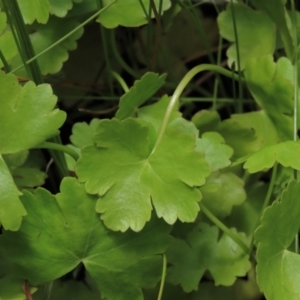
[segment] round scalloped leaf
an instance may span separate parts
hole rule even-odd
[[[133,116],[137,111],[138,107],[155,94],[159,88],[161,88],[165,82],[166,74],[160,76],[155,73],[147,72],[140,80],[136,80],[130,90],[123,95],[120,100],[119,108],[116,114],[116,118],[120,120]]]
[[[50,13],[55,15],[59,17],[64,17],[67,15],[68,11],[72,9],[73,7],[73,2],[79,3],[77,2],[82,2],[82,0],[48,0],[50,5]]]
[[[231,161],[229,160],[233,153],[233,149],[224,144],[224,139],[219,133],[215,132],[207,132],[202,135],[202,138],[197,139],[196,148],[197,151],[204,153],[205,159],[211,167],[212,171],[215,171],[226,167],[230,165]]]
[[[127,119],[123,121],[114,120],[103,120],[99,123],[97,134],[94,138],[95,146],[88,146],[82,150],[82,156],[78,161],[75,169],[80,182],[86,182],[85,186],[88,193],[100,195],[96,208],[97,212],[102,213],[101,218],[107,227],[113,230],[125,231],[129,228],[135,231],[141,230],[150,218],[153,205],[159,218],[163,218],[167,223],[172,224],[178,219],[184,222],[193,222],[197,216],[199,209],[197,202],[201,199],[201,194],[196,187],[203,185],[205,181],[205,177],[209,175],[210,170],[201,153],[194,151],[197,136],[180,131],[178,127],[169,128],[155,151],[151,154],[153,146],[149,140],[149,128],[141,125],[136,119]]]
[[[62,19],[51,17],[46,25],[35,23],[30,27],[32,32],[30,35],[31,40],[35,53],[38,54],[56,42],[61,38],[77,27],[79,23],[71,19]],[[63,64],[68,58],[68,51],[75,50],[77,46],[76,40],[77,40],[83,35],[83,29],[81,28],[66,39],[42,55],[37,59],[42,73],[44,75],[56,73],[61,70]],[[19,55],[12,59],[12,68],[22,65],[22,61]],[[27,75],[24,69],[17,72],[21,76],[26,77]]]
[[[108,28],[114,28],[120,25],[128,27],[136,27],[148,23],[148,19],[145,13],[145,10],[148,15],[150,2],[148,0],[143,0],[139,1],[133,0],[115,0],[113,4],[111,5],[100,14],[97,20],[99,22],[104,26]],[[155,5],[158,12],[161,2],[161,11],[163,12],[171,7],[171,0],[154,0]],[[113,0],[103,0],[103,6],[110,4]],[[151,9],[151,19],[155,15]],[[141,2],[143,5],[142,7]]]
[[[96,283],[103,298],[110,300],[123,300],[126,294],[126,299],[141,300],[142,296],[141,288],[154,287],[161,277],[162,259],[160,254],[164,253],[171,240],[169,233],[171,227],[157,219],[152,220],[139,234],[129,231],[125,233],[118,233],[110,231],[103,225],[95,211],[95,196],[87,195],[84,188],[75,178],[63,178],[61,186],[61,192],[55,197],[44,189],[38,188],[34,194],[25,191],[21,199],[28,212],[18,232],[4,232],[0,237],[0,250],[5,259],[14,265],[15,272],[19,277],[29,280],[30,287],[46,283],[62,276],[74,269],[78,264],[83,263],[86,270]]]
[[[50,5],[48,0],[33,0],[27,1],[21,0],[17,0],[20,10],[21,10],[24,21],[27,24],[31,24],[36,20],[38,21],[37,22],[45,24],[48,20],[49,16]],[[62,0],[63,3],[64,0]]]
[[[300,170],[300,163],[299,159],[300,149],[300,142],[288,141],[282,143],[265,147],[253,154],[249,157],[243,167],[248,170],[250,174],[261,171],[273,167],[276,161],[281,164],[285,167],[292,167],[293,169]]]
[[[231,211],[234,206],[240,205],[244,202],[246,198],[246,194],[244,188],[244,182],[238,177],[234,173],[226,172],[213,172],[207,180],[205,185],[200,190],[202,194],[204,203],[215,216],[219,218],[224,218],[230,215]]]
[[[265,295],[267,299],[278,300],[286,299],[295,300],[299,300],[300,288],[299,284],[300,278],[299,272],[300,266],[300,258],[299,254],[294,253],[289,250],[300,227],[300,221],[299,217],[300,213],[299,197],[300,191],[300,181],[292,181],[282,195],[281,200],[275,201],[272,205],[265,210],[261,221],[261,225],[257,230],[255,234],[255,240],[258,245],[257,256],[257,278],[260,289]]]
[[[276,34],[275,25],[269,17],[262,12],[253,10],[250,7],[243,4],[228,4],[226,10],[218,15],[218,25],[220,29],[220,33],[222,37],[232,42],[235,42],[235,36],[233,18],[232,10],[234,10],[234,14],[237,28],[238,43],[240,58],[240,65],[241,69],[244,69],[247,61],[250,58],[260,57],[267,54],[273,54],[275,47]],[[230,66],[234,65],[237,70],[237,45],[235,43],[229,47],[227,51],[228,63]]]
[[[238,276],[245,276],[251,266],[248,255],[244,254],[243,250],[230,238],[224,233],[218,241],[219,232],[216,226],[211,227],[205,223],[200,223],[187,235],[187,241],[176,239],[169,247],[167,251],[167,258],[171,266],[168,279],[172,284],[180,284],[187,293],[193,290],[198,290],[199,283],[204,274],[208,269],[215,281],[215,285],[224,285],[229,286],[233,284]],[[246,241],[245,234],[237,233],[235,229],[231,229],[234,233],[239,235],[242,240]]]
[[[18,83],[17,78],[13,75],[7,75],[0,71],[0,103],[0,153],[4,154],[9,153],[14,153],[19,151],[28,149],[35,146],[58,133],[58,128],[62,125],[65,120],[66,115],[64,112],[54,108],[56,104],[57,98],[53,95],[52,90],[50,85],[44,84],[37,86],[32,82],[28,82],[22,88]]]
[[[88,125],[86,122],[83,122],[75,123],[73,127],[72,128],[72,134],[70,137],[72,144],[79,148],[82,148],[89,145],[93,145],[94,144],[93,137],[96,132],[96,130],[98,126],[100,120],[98,119],[93,119]]]
[[[1,196],[0,207],[0,223],[5,229],[10,230],[18,230],[21,224],[22,220],[22,216],[26,215],[26,211],[24,207],[20,201],[19,198],[20,193],[15,185],[12,177],[8,169],[6,164],[1,155],[0,156],[0,192]]]

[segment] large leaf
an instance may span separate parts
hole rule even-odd
[[[14,264],[16,277],[27,279],[31,286],[42,284],[60,277],[75,268],[78,264],[83,263],[87,271],[97,284],[104,299],[121,300],[128,299],[139,300],[143,299],[141,291],[141,287],[152,287],[160,280],[162,264],[162,258],[159,254],[164,253],[171,239],[168,234],[171,228],[166,224],[156,219],[147,225],[141,233],[117,233],[107,230],[98,217],[95,211],[95,197],[86,194],[84,187],[74,178],[65,178],[61,185],[61,193],[55,197],[41,187],[37,189],[34,195],[24,190],[24,196],[21,198],[28,212],[19,231],[14,233],[4,232],[0,237],[0,250],[6,259]]]
[[[148,22],[145,11],[148,15],[149,11],[150,0],[143,0],[139,1],[133,0],[117,0],[110,6],[100,14],[97,20],[99,22],[104,26],[108,28],[113,28],[118,26],[135,27],[140,26]],[[157,11],[159,11],[160,3],[162,3],[161,8],[163,12],[168,9],[171,5],[171,0],[154,0]],[[104,7],[114,1],[111,0],[102,1]],[[155,17],[152,9],[150,18]]]
[[[37,86],[32,82],[28,82],[22,87],[18,85],[17,78],[13,75],[7,75],[0,71],[0,103],[0,154],[12,153],[28,149],[35,146],[58,133],[58,129],[64,122],[66,114],[58,109],[54,109],[57,100],[53,93],[50,85],[45,84]]]
[[[300,264],[300,257],[298,254],[291,252],[290,247],[295,237],[299,230],[300,225],[299,221],[300,209],[299,201],[300,185],[300,181],[292,181],[289,185],[286,191],[283,192],[281,199],[274,202],[272,206],[267,208],[264,213],[262,218],[261,225],[256,232],[255,239],[258,245],[257,256],[257,278],[260,288],[265,295],[267,299],[278,300],[286,299],[295,300],[299,300],[300,288],[299,284],[300,276],[299,272]]]
[[[293,136],[293,83],[292,81],[293,67],[290,61],[286,58],[282,57],[275,63],[271,55],[268,55],[257,58],[248,60],[245,75],[249,89],[255,100],[265,112],[272,122],[277,130],[279,138],[282,140],[290,140]]]
[[[261,57],[262,55],[273,54],[275,47],[275,39],[276,35],[275,30],[275,25],[269,17],[262,12],[253,10],[250,7],[243,4],[228,4],[226,10],[218,15],[218,24],[220,29],[220,33],[223,38],[235,43],[228,48],[227,53],[229,66],[235,65],[235,69],[237,69],[237,41],[240,55],[240,64],[241,70],[245,68],[246,63],[249,58]],[[235,40],[235,34],[232,9],[234,12],[234,18],[235,16],[237,35],[238,41]]]
[[[111,120],[104,120],[99,123],[97,134],[94,139],[96,145],[87,147],[82,150],[82,156],[79,160],[75,169],[80,181],[86,182],[85,186],[88,193],[100,195],[97,203],[96,210],[101,213],[105,224],[111,229],[124,231],[130,228],[136,231],[141,230],[150,218],[153,204],[158,216],[163,218],[167,223],[172,224],[178,219],[184,222],[191,222],[195,220],[199,210],[198,202],[201,198],[201,194],[195,186],[200,186],[204,184],[205,178],[209,173],[209,167],[200,153],[194,151],[196,136],[180,131],[176,126],[168,129],[156,150],[152,153],[153,145],[149,139],[149,127],[142,126],[135,119],[127,119],[121,122],[116,119]]]
[[[210,272],[215,281],[215,285],[232,285],[235,281],[237,276],[244,276],[251,267],[248,256],[243,251],[231,238],[224,234],[218,239],[219,232],[216,226],[211,227],[205,223],[200,223],[195,227],[193,231],[188,234],[187,241],[177,239],[172,243],[168,249],[167,254],[168,261],[172,266],[169,272],[169,281],[175,284],[180,284],[186,292],[198,289],[198,285],[206,270]],[[236,233],[236,229],[231,229],[234,233],[239,235],[241,239],[245,240],[244,234]]]
[[[12,230],[18,230],[21,224],[22,218],[26,213],[26,211],[23,206],[19,199],[20,192],[18,190],[15,185],[12,177],[8,169],[6,164],[1,155],[0,156],[0,196],[1,194],[0,202],[0,222],[5,229]]]
[[[133,116],[137,111],[138,107],[155,94],[159,88],[161,88],[165,82],[166,75],[160,75],[153,73],[147,73],[139,80],[135,81],[134,85],[130,89],[130,90],[121,97],[119,105],[119,109],[116,114],[116,118],[120,120]]]

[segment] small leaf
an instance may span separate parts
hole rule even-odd
[[[216,132],[208,132],[203,134],[201,139],[197,139],[196,148],[197,151],[204,153],[205,159],[211,167],[212,171],[215,171],[226,167],[230,165],[230,160],[229,160],[233,153],[233,150],[228,146],[224,144],[224,140],[222,136]]]
[[[0,192],[1,196],[0,207],[0,222],[5,229],[10,230],[14,230],[14,231],[18,230],[21,224],[22,220],[22,216],[26,215],[26,211],[19,199],[20,192],[18,190],[15,185],[12,177],[1,155],[0,156]]]
[[[244,183],[241,179],[232,173],[214,172],[208,178],[204,187],[200,188],[203,198],[204,203],[215,216],[219,218],[224,218],[230,215],[231,211],[234,206],[241,205],[245,201],[246,197],[245,191],[243,187]],[[208,187],[213,184],[216,187],[212,190],[209,190]]]
[[[86,182],[85,186],[88,193],[100,195],[95,209],[102,214],[101,218],[109,229],[125,231],[130,228],[137,232],[142,229],[151,216],[152,204],[159,218],[163,217],[167,223],[172,224],[178,219],[184,222],[191,222],[195,220],[199,210],[198,202],[201,198],[201,194],[195,186],[200,186],[204,184],[205,178],[209,173],[209,168],[201,154],[194,151],[196,136],[179,131],[177,127],[168,129],[154,153],[151,153],[153,146],[149,140],[149,129],[133,119],[128,119],[121,122],[116,119],[111,120],[104,120],[99,123],[97,134],[94,139],[96,146],[90,146],[82,149],[82,155],[75,168],[78,177],[81,182]]]
[[[66,0],[49,0],[51,14],[53,14],[59,17],[64,17],[67,15],[68,11],[72,9],[73,7],[73,2],[77,2],[79,1]]]
[[[162,259],[160,254],[164,253],[171,240],[169,234],[170,226],[156,219],[147,225],[142,232],[137,234],[130,231],[126,233],[117,233],[107,230],[100,220],[95,211],[95,197],[87,194],[83,186],[79,184],[75,178],[64,178],[61,185],[61,192],[55,197],[42,188],[37,188],[34,194],[24,191],[24,196],[21,198],[28,212],[19,231],[13,233],[5,231],[0,237],[0,249],[6,260],[12,263],[18,276],[29,281],[30,286],[44,284],[66,274],[82,263],[89,274],[97,284],[103,298],[110,300],[123,300],[125,294],[128,299],[137,300],[143,299],[141,288],[154,287],[161,278]]]
[[[58,129],[64,122],[66,114],[58,109],[53,109],[56,103],[56,98],[52,93],[51,85],[45,84],[37,86],[32,82],[28,82],[22,87],[18,85],[17,77],[11,75],[7,75],[0,71],[0,97],[3,101],[0,101],[0,153],[4,154],[9,153],[13,153],[28,149],[35,146],[58,133]]]
[[[285,167],[292,167],[293,169],[300,170],[300,162],[298,158],[300,151],[300,142],[288,141],[282,143],[265,147],[257,152],[253,154],[248,158],[246,163],[244,164],[244,168],[248,169],[249,173],[253,173],[261,171],[273,167],[276,161],[281,164]]]
[[[165,82],[166,75],[159,75],[154,73],[148,72],[139,80],[135,81],[134,84],[127,93],[126,93],[121,97],[118,110],[116,114],[116,119],[122,120],[132,116],[137,112],[137,108],[156,93],[158,89],[162,87]]]
[[[169,272],[169,281],[174,284],[180,284],[187,293],[193,290],[198,290],[198,285],[206,270],[210,272],[215,281],[215,286],[220,284],[228,286],[235,282],[237,276],[244,276],[251,267],[248,256],[244,254],[242,249],[232,240],[227,235],[223,234],[218,242],[218,227],[211,227],[205,223],[201,223],[195,227],[193,231],[188,234],[187,241],[176,239],[169,247],[167,253],[168,262],[172,265]],[[241,239],[246,240],[243,234],[237,233]],[[231,230],[236,234],[236,230]]]
[[[104,26],[108,28],[114,28],[120,25],[128,27],[137,27],[147,23],[148,22],[147,17],[144,10],[145,9],[147,14],[149,13],[149,7],[150,5],[149,0],[143,0],[139,1],[133,0],[116,0],[115,2],[100,14],[97,20],[99,22]],[[171,0],[163,0],[165,1],[158,0],[154,0],[155,5],[158,12],[161,2],[161,11],[163,12],[171,7]],[[105,6],[112,2],[111,0],[103,0],[103,6]],[[155,17],[153,12],[151,9],[151,17]],[[143,10],[142,4],[144,8]]]
[[[240,59],[241,69],[244,69],[249,58],[254,58],[273,53],[275,49],[275,40],[276,36],[275,29],[275,25],[269,17],[262,12],[253,10],[250,7],[243,4],[228,4],[226,10],[218,15],[218,25],[220,29],[220,33],[222,37],[232,42],[235,42],[235,36],[233,19],[232,10],[234,10],[234,15],[236,22],[238,40],[238,44],[240,55]],[[233,44],[227,49],[228,63],[231,67],[234,63],[234,68],[237,69],[237,45]]]
[[[255,234],[255,240],[258,245],[257,256],[257,279],[261,290],[265,295],[267,299],[278,300],[286,299],[293,300],[299,299],[300,290],[299,283],[300,277],[298,271],[300,267],[300,258],[299,254],[294,253],[288,250],[293,242],[295,237],[299,230],[300,225],[299,221],[300,209],[299,203],[300,185],[300,181],[291,181],[287,189],[283,193],[281,199],[273,202],[272,206],[267,208],[264,212],[261,222],[261,226],[257,230]]]
[[[73,127],[72,128],[72,134],[70,137],[70,139],[73,144],[74,145],[79,148],[82,148],[89,145],[93,145],[94,144],[93,137],[95,134],[100,120],[98,119],[94,119],[89,123],[91,124],[87,124],[86,122],[75,123]]]

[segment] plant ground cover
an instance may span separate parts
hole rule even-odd
[[[0,300],[58,300],[62,299],[121,300],[214,300],[300,300],[299,271],[300,184],[299,103],[299,53],[300,2],[292,0],[199,1],[191,0],[0,0]]]

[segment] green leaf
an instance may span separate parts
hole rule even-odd
[[[7,75],[0,71],[0,97],[3,101],[0,101],[0,153],[4,154],[9,153],[14,153],[19,151],[28,149],[35,146],[58,133],[58,129],[64,122],[66,114],[58,109],[54,109],[57,99],[52,93],[51,85],[45,84],[37,86],[32,82],[28,82],[22,87],[18,85],[17,78],[13,75]]]
[[[238,245],[224,233],[218,242],[218,228],[214,226],[210,227],[207,223],[200,223],[187,235],[187,241],[176,239],[169,247],[167,251],[168,262],[172,265],[169,271],[169,275],[168,280],[174,284],[180,284],[186,292],[198,289],[198,285],[206,270],[210,272],[214,279],[216,285],[221,285],[231,286],[235,281],[237,276],[245,276],[251,265],[248,257]],[[236,229],[231,229],[234,233],[239,235],[241,239],[245,240],[245,236],[240,233],[236,233]]]
[[[22,220],[22,216],[26,215],[26,211],[23,206],[19,199],[20,192],[18,190],[15,185],[12,177],[1,155],[0,156],[0,192],[1,196],[0,207],[0,222],[5,229],[10,230],[18,230],[21,224]]]
[[[224,218],[230,215],[233,206],[241,205],[245,201],[246,197],[245,191],[243,187],[244,183],[241,179],[234,174],[229,172],[213,172],[208,178],[204,187],[200,188],[203,198],[204,203],[208,208],[216,217],[220,218]]]
[[[75,178],[64,178],[61,185],[61,192],[55,197],[42,188],[38,188],[33,195],[25,190],[21,198],[28,212],[19,231],[13,233],[5,231],[0,237],[0,249],[6,260],[14,264],[18,276],[28,280],[31,286],[42,284],[60,277],[74,269],[78,264],[83,263],[86,270],[96,283],[101,292],[103,298],[110,300],[123,300],[125,294],[127,299],[143,300],[141,287],[154,287],[161,278],[162,258],[159,254],[164,253],[171,240],[169,234],[171,227],[156,219],[147,225],[141,233],[130,232],[124,233],[117,233],[107,230],[100,220],[95,211],[95,197],[87,194],[84,189],[83,185],[79,184]]]
[[[256,184],[252,185],[246,190],[247,194],[247,199],[242,204],[238,206],[234,206],[230,215],[226,218],[225,222],[228,227],[235,227],[239,231],[244,232],[248,236],[252,236],[257,225],[257,221],[259,220],[263,203],[267,194],[268,185],[261,182],[257,182]]]
[[[138,118],[139,118],[148,122],[155,128],[156,132],[158,132],[170,101],[170,98],[166,95],[164,95],[161,99],[153,104],[149,105],[139,108],[137,112]],[[170,116],[169,123],[178,118],[182,115],[179,111],[178,113],[178,107],[175,107],[173,111]],[[182,120],[184,119],[179,119]]]
[[[49,16],[50,5],[48,0],[31,0],[29,1],[17,0],[19,6],[25,23],[27,24],[31,24],[36,20],[40,23],[47,23]]]
[[[160,76],[155,73],[148,72],[139,80],[135,81],[134,84],[127,93],[126,93],[121,97],[118,110],[116,114],[116,119],[122,120],[132,116],[137,112],[138,107],[155,94],[159,88],[161,88],[165,82],[166,74]]]
[[[298,158],[300,149],[300,142],[288,141],[279,144],[268,146],[264,148],[253,154],[249,157],[243,167],[248,170],[249,173],[253,173],[261,171],[273,167],[276,161],[281,164],[285,167],[292,167],[293,169],[300,170],[300,162]]]
[[[73,0],[48,0],[50,5],[50,12],[55,15],[59,17],[64,17],[67,15],[68,11],[72,9],[73,7],[73,2],[81,2],[81,0],[71,1]]]
[[[293,300],[299,299],[300,290],[299,283],[300,277],[298,271],[300,267],[300,260],[299,255],[288,250],[293,242],[295,237],[299,230],[300,225],[299,221],[300,209],[299,203],[300,185],[300,181],[291,181],[287,189],[283,193],[281,199],[273,202],[272,206],[267,208],[264,212],[261,222],[261,226],[257,230],[255,236],[256,243],[258,244],[257,257],[257,278],[261,291],[265,294],[267,299],[278,300],[286,299]]]
[[[35,53],[38,54],[56,42],[61,38],[77,27],[80,24],[71,19],[62,19],[51,17],[46,25],[35,23],[29,27],[32,32],[30,36]],[[83,29],[81,28],[66,39],[41,56],[37,59],[43,75],[52,74],[56,73],[61,70],[63,64],[68,58],[68,51],[75,50],[77,46],[76,40],[77,40],[83,35]],[[22,64],[22,60],[18,54],[11,62],[13,68],[17,67]],[[25,70],[17,71],[21,76],[25,77],[27,76]]]
[[[204,153],[205,159],[209,164],[211,166],[211,170],[214,171],[224,168],[230,165],[230,160],[229,160],[233,153],[233,149],[224,144],[224,140],[222,136],[216,132],[208,132],[203,134],[201,139],[197,139],[196,148],[197,151]]]
[[[120,25],[128,27],[137,27],[147,23],[148,21],[142,6],[141,1],[148,15],[149,11],[150,4],[149,0],[143,0],[139,1],[133,0],[116,0],[115,2],[100,14],[97,20],[99,22],[104,26],[108,28],[114,28]],[[162,3],[161,8],[163,12],[171,7],[171,0],[163,0],[165,1],[158,0],[154,0],[157,11],[159,11],[160,3]],[[113,1],[111,0],[105,0],[102,2],[104,7]],[[151,18],[155,16],[151,9]]]
[[[0,11],[0,35],[4,29],[5,29],[7,20],[6,15],[5,13]]]
[[[206,132],[215,131],[218,126],[221,122],[220,116],[219,115],[217,111],[213,110],[214,111],[206,110],[201,110],[194,115],[191,120],[195,125],[201,134],[205,133]]]
[[[275,25],[269,17],[262,12],[253,10],[250,7],[243,4],[228,4],[226,10],[218,15],[218,25],[220,29],[220,33],[222,37],[232,42],[236,42],[235,37],[232,10],[234,10],[234,15],[236,22],[238,42],[240,57],[240,64],[241,69],[244,69],[249,58],[257,58],[269,54],[273,54],[275,47],[275,37],[276,39]],[[230,67],[234,64],[235,69],[237,69],[237,45],[233,44],[227,49],[228,63]]]
[[[159,218],[163,218],[168,224],[173,224],[177,218],[183,222],[191,222],[195,220],[199,210],[198,202],[202,196],[196,187],[204,184],[205,178],[209,173],[209,168],[201,154],[194,151],[196,139],[194,135],[180,132],[177,127],[169,128],[155,152],[151,153],[153,146],[149,141],[148,136],[149,129],[134,119],[128,119],[121,122],[116,119],[111,120],[103,120],[99,123],[97,134],[94,139],[96,145],[87,147],[82,150],[82,155],[75,168],[78,177],[81,182],[86,182],[85,187],[88,193],[100,195],[95,209],[102,214],[101,218],[107,227],[113,230],[125,231],[129,228],[135,231],[140,231],[151,218],[152,204]]]
[[[279,30],[281,38],[284,44],[287,55],[290,59],[292,59],[293,51],[293,47],[292,38],[289,31],[288,26],[289,18],[288,20],[288,15],[285,8],[286,0],[275,0],[271,2],[268,0],[251,0],[251,3],[257,8],[265,12],[276,24]],[[262,38],[262,39],[266,39],[267,35]]]
[[[293,83],[291,79],[293,72],[293,67],[290,61],[286,58],[282,57],[275,63],[272,56],[268,55],[253,59],[248,60],[246,69],[245,76],[249,89],[255,100],[265,112],[272,122],[277,130],[279,138],[283,141],[292,139],[293,135]]]
[[[94,119],[89,123],[91,124],[87,124],[86,122],[75,123],[73,127],[72,128],[72,134],[70,137],[70,139],[73,145],[79,148],[82,148],[89,145],[93,145],[94,144],[93,137],[95,134],[100,120],[98,119]]]

